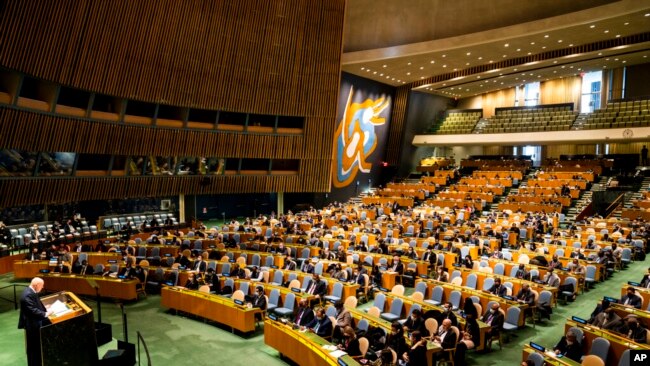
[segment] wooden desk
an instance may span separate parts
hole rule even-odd
[[[578,366],[582,364],[565,357],[559,358],[555,357],[552,353],[543,353],[534,349],[527,343],[523,348],[522,361],[527,361],[529,354],[533,353],[537,353],[543,356],[546,363],[546,365],[559,366]],[[549,346],[548,348],[553,348]]]
[[[413,207],[414,203],[413,198],[397,197],[363,197],[361,202],[365,205],[376,204],[381,204],[381,205],[397,203],[399,206],[406,207]]]
[[[496,177],[503,178],[516,179],[520,180],[524,177],[521,171],[496,171],[478,170],[473,172],[472,176],[475,178],[498,178]]]
[[[506,210],[510,210],[514,213],[520,210],[524,213],[529,212],[539,212],[543,211],[547,213],[554,212],[562,212],[562,205],[533,204],[529,203],[500,203],[497,208],[501,211]]]
[[[518,192],[524,194],[546,195],[561,194],[561,187],[520,187]],[[570,196],[572,199],[576,199],[579,197],[580,191],[579,189],[570,189]]]
[[[96,290],[88,283],[88,279],[94,280],[98,284],[100,297],[111,298],[122,300],[137,300],[136,285],[140,282],[136,279],[125,280],[99,276],[84,276],[72,274],[44,274],[40,276],[46,281],[44,288],[48,291],[52,292],[65,291],[70,291],[79,295],[96,296]]]
[[[270,319],[266,319],[264,325],[264,340],[265,344],[277,350],[284,356],[290,359],[299,365],[322,366],[338,366],[337,358],[331,355],[329,351],[322,348],[326,345],[331,345],[331,343],[311,332],[302,332],[284,324]],[[349,355],[345,355],[340,359],[346,364],[352,366],[361,365]]]
[[[529,187],[548,187],[552,188],[557,187],[561,187],[562,185],[575,186],[579,187],[581,190],[585,190],[587,186],[587,182],[583,180],[561,179],[546,180],[542,179],[529,179],[527,185]]]
[[[432,310],[443,312],[442,306],[438,306],[422,301],[417,301],[409,297],[401,296],[390,293],[385,293],[386,297],[385,309],[380,309],[383,313],[386,309],[390,309],[393,299],[400,298],[403,302],[403,308],[404,314],[408,314],[413,304],[419,304],[423,313]],[[479,342],[475,342],[477,352],[483,350],[488,332],[491,330],[491,326],[483,322],[479,319],[476,320],[479,326],[480,337]],[[464,318],[458,314],[456,314],[459,324],[464,326],[465,322]],[[484,314],[480,314],[479,317]]]
[[[347,307],[353,319],[358,322],[359,320],[363,319],[367,320],[370,326],[381,328],[388,334],[392,333],[391,332],[391,322],[378,317],[373,316],[359,310]],[[443,351],[440,345],[436,343],[432,342],[427,342],[427,357],[428,365],[432,366],[433,354]],[[410,341],[405,333],[405,336],[407,345],[410,345]]]
[[[178,287],[164,286],[161,290],[161,306],[191,314],[226,325],[245,333],[251,332],[255,330],[255,314],[262,311],[258,308],[251,308],[235,304],[232,299],[216,295],[208,294],[200,291],[190,290]]]
[[[483,185],[458,184],[457,184],[455,185],[450,185],[448,189],[464,192],[478,192],[491,193],[495,195],[503,195],[505,188],[501,186]]]
[[[582,344],[585,354],[588,354],[592,341],[596,338],[601,337],[608,340],[610,343],[609,354],[606,362],[606,366],[618,366],[620,358],[625,350],[630,349],[639,349],[650,350],[650,345],[637,343],[633,342],[628,339],[617,334],[588,325],[584,325],[568,319],[565,325],[565,335],[570,327],[576,327],[582,330],[584,334]]]
[[[632,287],[639,293],[642,299],[642,304],[641,309],[645,310],[646,309],[648,308],[648,304],[650,303],[650,289],[641,287],[633,286],[630,287]],[[631,286],[627,284],[623,284],[621,288],[621,296],[626,295],[627,289],[627,288]]]
[[[477,290],[472,290],[463,286],[456,286],[449,283],[440,282],[432,279],[420,279],[416,279],[416,283],[423,281],[427,283],[427,294],[425,294],[425,298],[430,298],[430,294],[434,287],[439,286],[443,288],[445,302],[448,300],[452,291],[456,290],[461,292],[461,307],[466,298],[473,296],[478,296],[480,300],[481,305],[485,312],[490,301],[495,301],[499,303],[503,311],[506,312],[509,307],[517,307],[521,309],[518,324],[519,327],[525,326],[525,310],[529,305],[519,303],[515,301],[511,301],[491,294],[489,293]]]
[[[321,280],[325,280],[328,284],[328,289],[327,294],[331,294],[335,283],[343,283],[342,302],[350,296],[355,297],[358,289],[359,288],[359,284],[347,282],[342,282],[337,280],[330,277],[321,276]],[[312,277],[312,274],[310,274],[298,271],[293,271],[283,270],[284,277],[284,281],[287,281],[290,274],[293,273],[297,275],[297,279],[302,283],[305,277]],[[269,279],[272,280],[277,269],[270,269],[269,274]],[[325,271],[326,267],[325,265],[323,270]]]
[[[545,290],[551,292],[553,296],[552,299],[552,305],[557,304],[557,298],[558,288],[544,285],[531,281],[529,281],[513,277],[498,275],[482,272],[471,270],[463,267],[459,267],[455,270],[460,270],[463,283],[466,283],[467,277],[471,274],[475,274],[477,277],[477,284],[476,289],[481,290],[483,289],[483,285],[486,278],[501,278],[502,283],[509,282],[513,284],[512,292],[512,296],[515,297],[524,284],[528,284],[532,290],[534,290],[540,293]]]
[[[30,279],[37,276],[41,275],[40,270],[49,269],[49,261],[43,260],[34,261],[22,260],[16,260],[13,264],[14,279],[21,279],[26,278]]]

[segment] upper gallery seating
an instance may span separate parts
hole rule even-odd
[[[481,111],[471,111],[467,112],[450,112],[445,118],[437,131],[438,134],[464,134],[471,133],[479,120],[482,113]]]
[[[524,132],[534,132],[549,131],[568,130],[575,120],[578,114],[572,110],[572,104],[557,106],[556,105],[529,107],[495,108],[495,115],[487,120],[487,123],[480,128],[480,133],[501,133]]]
[[[645,99],[646,100],[625,101],[608,103],[605,109],[597,109],[586,118],[582,125],[582,129],[594,129],[617,128],[650,126],[650,105],[649,100]]]

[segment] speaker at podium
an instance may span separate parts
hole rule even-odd
[[[49,318],[52,324],[40,328],[41,336],[42,365],[46,366],[65,365],[92,365],[98,362],[98,353],[92,309],[71,292],[62,291],[54,294],[42,297],[41,301],[52,313]]]

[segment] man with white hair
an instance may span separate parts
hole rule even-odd
[[[25,330],[27,360],[29,366],[36,365],[41,365],[40,327],[50,324],[48,317],[52,312],[47,310],[40,300],[38,293],[44,288],[44,280],[38,277],[34,277],[27,288],[23,291],[20,301],[21,306],[18,327]]]

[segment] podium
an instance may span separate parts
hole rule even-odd
[[[98,353],[92,309],[82,302],[77,296],[70,292],[64,291],[42,297],[41,302],[48,308],[55,312],[49,317],[52,324],[45,326],[41,328],[41,343],[42,365],[46,366],[63,365],[95,365],[98,360]]]

